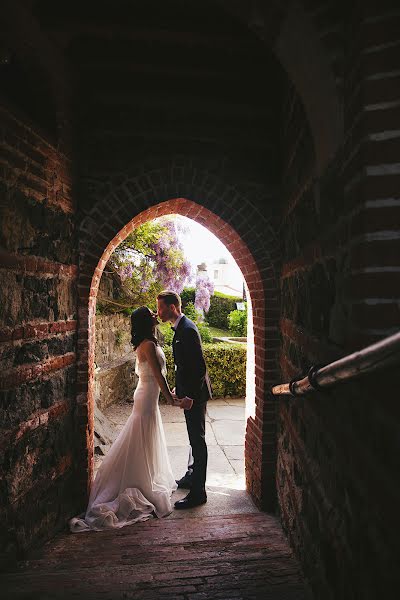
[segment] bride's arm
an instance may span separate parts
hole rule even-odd
[[[155,343],[149,340],[142,343],[143,353],[150,366],[151,369],[160,387],[162,393],[167,400],[168,403],[174,405],[174,401],[166,379],[161,371],[161,367],[157,357]]]

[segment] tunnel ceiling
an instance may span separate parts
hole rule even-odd
[[[46,34],[63,52],[72,64],[76,79],[76,108],[81,139],[87,151],[99,155],[103,147],[115,154],[129,146],[133,154],[146,151],[225,154],[247,163],[250,170],[262,172],[274,180],[279,177],[279,136],[282,105],[283,71],[268,48],[215,1],[190,2],[184,1],[83,1],[72,0],[62,4],[49,0],[33,2],[31,10]]]

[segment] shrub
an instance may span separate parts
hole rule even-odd
[[[213,390],[213,397],[218,398],[232,396],[241,397],[245,397],[246,381],[246,345],[242,344],[220,343],[218,344],[204,344],[203,347],[204,354]],[[172,350],[171,346],[166,346],[164,349],[167,361],[167,380],[172,389],[175,385],[175,374]]]
[[[188,302],[185,307],[184,314],[191,320],[196,323],[198,322],[201,315],[200,314],[196,309],[193,303],[192,302]]]
[[[181,297],[182,305],[182,309],[185,313],[186,315],[186,307],[189,302],[191,302],[194,306],[195,298],[195,288],[193,287],[186,287],[188,288],[184,288],[180,295]]]
[[[232,311],[228,316],[228,327],[230,332],[237,336],[247,336],[247,306],[245,310],[241,311],[237,310]]]
[[[172,343],[174,333],[169,323],[162,323],[157,326],[161,334],[161,338],[159,340],[163,347],[166,346],[170,346]],[[213,337],[206,323],[197,322],[196,324],[198,328],[202,342],[205,343],[210,343],[213,341]],[[194,320],[191,315],[187,315],[190,319]]]
[[[223,329],[227,329],[228,325],[227,319],[228,314],[236,309],[236,302],[243,302],[242,298],[226,295],[216,291],[211,297],[209,310],[207,314],[207,320],[210,326]]]
[[[197,325],[200,335],[201,339],[203,343],[212,343],[213,341],[213,337],[207,324],[203,323],[199,322],[201,323],[197,323]]]
[[[175,387],[175,368],[174,364],[172,346],[164,346],[163,349],[166,358],[167,374],[167,381],[171,390],[173,387]]]
[[[161,335],[161,340],[158,338],[163,347],[166,346],[171,346],[174,333],[169,323],[161,323],[158,325],[158,329]]]

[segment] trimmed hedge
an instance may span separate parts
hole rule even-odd
[[[229,313],[237,309],[236,302],[243,302],[242,297],[235,297],[226,295],[216,291],[210,298],[210,307],[206,317],[207,321],[210,326],[222,329],[228,329],[228,322],[227,318]]]
[[[246,356],[247,350],[246,345],[242,344],[224,343],[216,344],[203,344],[204,355],[208,370],[212,386],[214,398],[218,398],[231,396],[236,397],[244,397],[246,388]],[[175,386],[175,373],[171,346],[164,346],[163,349],[165,353],[167,361],[167,379],[171,389]]]

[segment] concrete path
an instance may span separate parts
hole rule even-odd
[[[245,399],[221,399],[209,401],[207,408],[206,425],[206,439],[209,453],[207,476],[207,488],[208,500],[207,504],[188,511],[174,511],[167,519],[183,518],[190,516],[202,517],[206,515],[215,515],[258,512],[250,497],[245,490],[244,462],[245,406]],[[171,465],[177,480],[186,472],[189,449],[185,418],[182,410],[168,405],[160,405]],[[103,412],[114,423],[118,431],[122,428],[132,409],[132,403],[123,403],[110,406]],[[187,495],[186,490],[179,490],[173,496],[175,501]],[[101,462],[97,460],[97,465]]]

